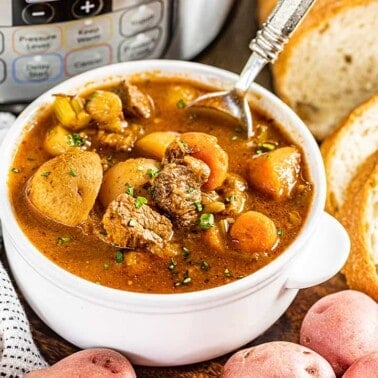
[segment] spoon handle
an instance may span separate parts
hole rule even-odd
[[[249,47],[253,51],[248,61],[240,75],[239,79],[235,85],[236,89],[244,94],[249,88],[251,84],[264,66],[268,63],[273,63],[283,48],[292,33],[308,11],[315,0],[279,0],[276,6],[262,27],[257,33],[256,37],[251,41]]]

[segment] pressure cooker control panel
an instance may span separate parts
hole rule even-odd
[[[52,0],[47,1],[25,0],[2,0],[1,4],[0,17],[0,103],[25,102],[29,101],[56,84],[65,79],[90,69],[117,62],[161,57],[168,45],[172,20],[172,12],[170,0]]]

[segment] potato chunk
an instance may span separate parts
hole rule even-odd
[[[93,152],[85,152],[78,149],[73,149],[42,164],[32,177],[27,186],[27,195],[31,203],[45,216],[57,222],[70,226],[76,226],[85,221],[94,205],[102,180],[102,168],[99,156]]]
[[[285,199],[289,197],[296,185],[300,170],[301,154],[295,147],[283,147],[263,154],[257,155],[247,161],[247,178],[249,185],[262,192],[265,193],[278,200]]]
[[[145,184],[155,175],[159,168],[159,164],[156,160],[143,158],[138,158],[134,159],[130,159],[116,164],[105,173],[99,196],[101,203],[106,207],[121,194],[123,193],[134,194],[130,192],[137,189]]]
[[[167,148],[176,138],[179,134],[175,132],[171,131],[156,131],[158,132],[153,132],[144,136],[136,142],[135,146],[140,153],[144,156],[153,158],[161,161],[165,154]]]

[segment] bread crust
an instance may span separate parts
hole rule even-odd
[[[327,189],[326,206],[326,210],[337,218],[340,210],[343,205],[343,201],[335,195],[333,179],[338,172],[335,172],[334,163],[335,159],[339,159],[338,155],[341,151],[348,153],[349,149],[357,148],[361,148],[363,154],[362,159],[356,167],[349,167],[345,164],[345,174],[350,174],[351,178],[357,173],[358,165],[362,164],[367,156],[378,150],[378,116],[376,122],[366,120],[365,122],[368,124],[369,132],[363,132],[360,127],[359,121],[364,118],[371,108],[376,108],[378,113],[378,94],[359,106],[351,112],[323,142],[321,145],[321,152],[323,159],[326,172]],[[376,147],[369,151],[366,147],[368,140],[372,141],[377,140]],[[359,140],[352,140],[351,135],[359,134]],[[346,192],[350,182],[348,181],[345,186],[344,191]]]
[[[366,6],[377,2],[374,0],[317,0],[296,30],[272,67],[274,89],[277,95],[297,112],[300,113],[299,108],[297,110],[297,105],[290,96],[287,90],[287,79],[288,73],[291,68],[291,61],[294,53],[301,42],[307,38],[309,34],[319,30],[319,34],[327,29],[329,24],[335,16],[354,7],[361,6]],[[277,0],[258,0],[258,19],[260,23],[264,22],[277,2]],[[313,124],[309,126],[314,135],[318,140],[322,140],[326,136],[332,131],[329,126],[322,125],[313,121]],[[303,119],[306,124],[305,113],[303,115],[299,114]]]
[[[346,278],[348,286],[352,289],[363,291],[378,302],[378,274],[376,265],[370,248],[371,244],[368,240],[370,236],[367,231],[366,224],[370,222],[378,222],[377,218],[373,219],[366,219],[366,208],[373,205],[369,200],[369,196],[372,195],[372,190],[376,189],[378,185],[378,151],[368,158],[361,167],[349,186],[346,201],[341,209],[339,218],[349,234],[351,241],[351,249],[350,254],[346,263],[342,270]]]

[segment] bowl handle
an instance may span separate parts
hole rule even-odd
[[[329,279],[333,276],[342,268],[346,261],[350,250],[350,242],[348,234],[342,225],[333,217],[324,211],[318,228],[311,239],[303,254],[296,259],[290,269],[287,280],[285,284],[285,288],[296,289],[301,289],[317,285]]]

